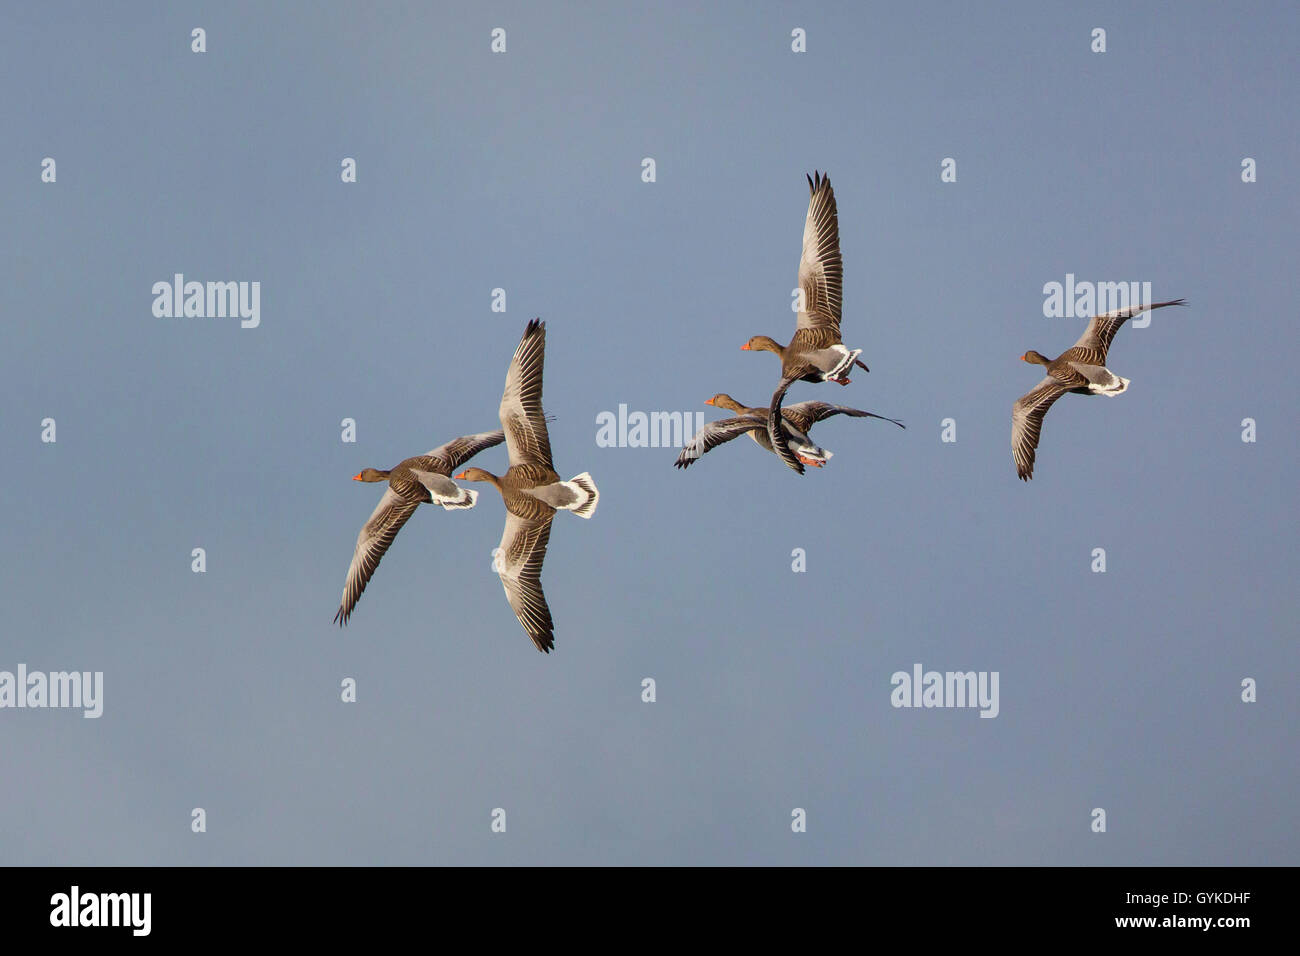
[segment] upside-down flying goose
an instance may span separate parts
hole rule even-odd
[[[712,422],[701,428],[676,459],[675,467],[684,469],[713,448],[747,433],[758,445],[770,452],[774,451],[767,429],[767,408],[745,407],[726,393],[718,393],[704,403],[731,411],[737,416]],[[874,417],[905,427],[901,422],[867,411],[815,401],[808,401],[782,408],[783,427],[787,444],[802,463],[821,468],[833,454],[812,442],[810,433],[813,423],[841,414],[853,417]]]

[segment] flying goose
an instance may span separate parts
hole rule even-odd
[[[581,518],[591,518],[599,499],[599,491],[588,472],[563,482],[554,470],[542,402],[545,337],[545,324],[537,319],[530,321],[509,366],[499,412],[509,456],[510,467],[501,478],[474,466],[454,476],[459,480],[491,482],[501,494],[508,513],[503,536],[494,562],[512,609],[539,651],[549,653],[554,646],[553,623],[539,578],[556,509],[571,510]]]
[[[728,394],[720,393],[706,400],[706,404],[732,411],[737,416],[708,423],[687,444],[676,460],[675,467],[684,469],[713,448],[747,433],[758,445],[770,452],[774,451],[767,429],[768,409],[743,406]],[[806,401],[782,409],[783,427],[787,444],[801,462],[819,468],[834,454],[814,444],[808,436],[814,423],[840,414],[856,417],[876,417],[904,427],[901,422],[862,410],[815,401]]]
[[[781,381],[771,403],[767,417],[770,439],[775,451],[791,467],[802,475],[803,465],[785,442],[783,429],[778,429],[779,404],[790,384],[797,381],[850,383],[849,374],[855,365],[869,372],[866,365],[858,359],[862,349],[850,350],[843,345],[840,332],[843,270],[840,250],[836,201],[828,176],[816,172],[809,178],[810,200],[805,222],[798,277],[801,302],[794,334],[788,346],[782,346],[767,336],[754,336],[743,345],[742,350],[774,352],[782,359]]]
[[[478,492],[458,487],[449,477],[452,471],[481,451],[505,441],[504,431],[497,430],[457,438],[432,450],[425,455],[407,458],[387,472],[368,467],[353,477],[354,481],[371,482],[388,481],[389,485],[379,503],[359,534],[335,621],[341,627],[346,624],[380,561],[403,526],[421,503],[437,503],[447,510],[473,508]]]
[[[810,200],[805,222],[798,277],[801,302],[794,335],[788,346],[781,346],[768,336],[754,336],[742,346],[742,350],[771,351],[782,358],[782,375],[793,380],[849,382],[848,374],[854,364],[869,371],[859,359],[860,349],[851,351],[842,344],[840,333],[842,298],[842,259],[840,251],[836,202],[828,176],[816,172],[809,178]]]
[[[1047,374],[1043,381],[1014,403],[1011,443],[1018,475],[1023,482],[1031,479],[1044,415],[1053,403],[1066,392],[1113,397],[1127,390],[1130,380],[1116,375],[1106,367],[1107,353],[1116,333],[1125,321],[1142,312],[1174,305],[1185,306],[1185,300],[1178,299],[1147,305],[1138,305],[1094,316],[1076,344],[1053,360],[1031,349],[1020,357],[1024,362],[1046,366]]]

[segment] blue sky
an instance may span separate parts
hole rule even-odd
[[[104,671],[104,713],[0,709],[0,743],[13,782],[0,797],[0,861],[25,864],[294,863],[1295,864],[1296,475],[1293,276],[1298,224],[1293,6],[1210,5],[712,4],[705,11],[546,5],[179,4],[119,10],[59,3],[5,9],[0,37],[4,313],[0,334],[6,554],[0,669]],[[344,632],[331,626],[356,534],[380,495],[348,478],[495,424],[507,364],[528,318],[547,320],[546,404],[557,471],[592,473],[603,495],[591,522],[557,515],[543,579],[556,624],[556,653],[538,655],[512,615],[491,566],[505,511],[489,494],[469,513],[420,510],[395,542]],[[682,474],[670,449],[597,447],[601,411],[692,411],[719,390],[762,405],[778,377],[775,358],[738,351],[751,334],[786,339],[810,171],[829,170],[837,194],[845,272],[843,335],[872,368],[846,388],[796,383],[789,401],[830,398],[906,421],[828,420],[815,433],[836,458],[802,479],[746,440],[719,449]],[[1042,374],[1016,359],[1028,348],[1055,355],[1076,341],[1082,321],[1043,316],[1044,284],[1078,280],[1152,282],[1153,295],[1191,303],[1119,332],[1108,365],[1133,385],[1113,401],[1066,396],[1048,415],[1033,482],[1017,481],[1009,450],[1010,407]],[[891,707],[892,673],[924,668],[999,672],[1000,713]],[[151,287],[179,272],[199,281],[260,281],[262,322],[153,316]],[[472,463],[500,472],[506,453],[494,448]],[[489,52],[492,28],[507,29],[507,53]],[[340,182],[342,158],[357,159],[357,183]],[[190,52],[192,28],[206,29],[207,53]],[[207,833],[190,832],[192,808],[206,809]],[[357,703],[339,701],[344,677],[357,680]],[[957,160],[957,182],[939,182],[943,158]],[[807,833],[791,832],[791,809],[807,810]],[[1106,29],[1107,52],[1090,52],[1092,28]],[[1256,704],[1239,699],[1246,677],[1259,681]],[[793,28],[807,30],[807,53],[790,51]],[[40,182],[43,158],[57,160],[57,182]],[[57,420],[57,443],[41,442],[42,419]],[[342,418],[357,421],[357,442],[340,441]]]

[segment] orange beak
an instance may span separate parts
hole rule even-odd
[[[741,350],[751,350],[750,344],[746,343],[741,346]]]
[[[357,475],[353,476],[352,480],[357,481],[358,481],[362,480],[362,476],[359,472]]]
[[[712,406],[714,403],[712,398],[704,400],[704,404]]]
[[[462,471],[462,472],[452,477],[456,479],[464,480],[466,475],[466,471]]]

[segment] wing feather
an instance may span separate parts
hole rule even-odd
[[[1067,386],[1048,375],[1033,389],[1016,401],[1013,407],[1012,442],[1013,457],[1017,467],[1018,476],[1026,482],[1031,479],[1044,416],[1053,403],[1069,390]]]
[[[504,430],[497,430],[458,437],[430,451],[427,456],[439,459],[447,464],[448,473],[453,472],[479,452],[495,446],[506,440]]]
[[[852,417],[873,417],[888,421],[905,428],[902,422],[874,413],[849,407],[836,405],[819,401],[807,401],[784,407],[782,413],[788,421],[792,422],[799,430],[807,433],[813,424],[837,415],[844,415]]]
[[[798,285],[803,297],[803,308],[798,314],[796,329],[829,327],[838,335],[842,309],[842,260],[840,249],[836,200],[827,176],[817,173],[809,179],[810,200],[805,223],[798,275]]]
[[[530,321],[509,366],[499,413],[509,454],[510,465],[539,464],[549,469],[553,467],[546,421],[542,406],[543,375],[545,346],[545,323],[535,319]]]
[[[675,461],[675,467],[682,469],[687,468],[711,449],[757,429],[766,431],[766,421],[762,418],[748,415],[719,420],[705,424],[686,445]]]
[[[1073,347],[1085,349],[1099,350],[1103,362],[1117,332],[1127,320],[1145,311],[1176,305],[1186,305],[1184,298],[1169,301],[1145,305],[1136,305],[1095,316],[1091,319],[1083,334]]]
[[[800,369],[797,369],[782,379],[773,395],[768,412],[767,424],[768,436],[774,451],[786,464],[800,475],[804,474],[805,467],[791,450],[788,443],[788,432],[782,422],[781,403],[790,385],[797,380]]]
[[[340,603],[334,621],[341,626],[347,623],[360,597],[382,558],[403,526],[420,504],[401,497],[389,486],[359,534]]]
[[[541,518],[529,519],[508,512],[499,553],[499,575],[509,602],[523,628],[540,651],[547,653],[554,647],[553,623],[540,580],[540,574],[546,553],[554,511]]]

